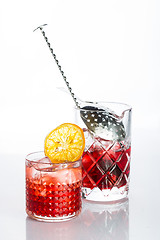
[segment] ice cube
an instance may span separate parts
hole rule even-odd
[[[64,169],[54,172],[54,176],[55,180],[57,183],[58,184],[72,184],[81,180],[82,178],[82,171],[80,167],[76,168],[72,168]]]
[[[83,129],[84,134],[86,142],[85,140],[85,151],[87,151],[93,143],[94,142],[94,138],[93,137],[89,131],[88,129]]]
[[[49,158],[47,157],[45,157],[33,163],[32,164],[35,169],[39,171],[43,171],[48,172],[53,171],[53,165]]]

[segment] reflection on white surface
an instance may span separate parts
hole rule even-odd
[[[89,238],[90,239],[95,239],[93,240],[99,239],[104,240],[102,239],[117,240],[128,240],[129,238],[129,203],[127,198],[126,201],[121,203],[112,205],[108,205],[86,202],[82,216],[82,220],[84,224],[85,228],[86,234]]]
[[[33,220],[28,217],[26,219],[26,240],[33,240],[54,240],[52,239],[59,240],[68,240],[76,239],[77,237],[78,229],[77,231],[78,225],[75,227],[75,221],[74,219],[69,221],[58,223],[57,222],[53,223],[49,223],[41,222],[34,220]]]
[[[61,240],[78,240],[82,239],[97,240],[101,239],[102,240],[129,240],[129,202],[127,198],[126,201],[122,202],[118,204],[111,205],[107,204],[100,204],[91,202],[83,201],[83,209],[81,214],[77,217],[69,221],[57,223],[49,223],[41,222],[33,220],[28,217],[26,219],[26,240],[38,239],[41,240],[47,239],[48,240],[54,239]]]

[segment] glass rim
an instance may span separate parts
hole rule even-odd
[[[44,151],[34,151],[36,152],[32,152],[26,155],[25,160],[28,162],[35,164],[35,163],[40,164],[44,164],[44,166],[48,164],[57,165],[61,165],[66,164],[64,165],[68,164],[66,165],[77,163],[77,162],[81,162],[82,157],[81,156],[78,160],[74,161],[67,161],[54,163],[46,156],[45,155],[45,154]],[[35,154],[43,154],[44,156],[37,158],[37,160],[33,160],[35,159],[31,160],[27,158],[30,156]],[[40,161],[43,157],[44,158],[47,157],[50,161],[49,163],[43,162],[39,162],[39,159]]]
[[[121,102],[106,101],[92,101],[94,102],[90,101],[84,101],[83,103],[95,105],[102,104],[107,104],[120,105],[124,107],[125,107],[125,111],[130,111],[132,110],[132,106],[128,104]],[[80,107],[74,106],[76,107],[73,107],[77,110],[86,111],[92,111],[90,110],[83,109]],[[98,110],[92,110],[94,111],[98,111],[100,112],[104,110],[100,110],[100,109]]]

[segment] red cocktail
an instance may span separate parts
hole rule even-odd
[[[53,164],[48,158],[44,156],[43,152],[39,152],[28,155],[26,159],[26,211],[29,216],[36,219],[44,221],[59,221],[68,219],[73,217],[79,214],[81,210],[82,205],[81,196],[81,181],[82,177],[81,166],[81,160],[76,161],[72,162]]]
[[[84,151],[82,159],[82,166],[83,172],[82,176],[83,180],[83,188],[85,195],[86,193],[86,198],[89,197],[93,190],[99,191],[99,200],[104,198],[103,197],[107,197],[111,200],[115,200],[114,197],[116,198],[116,193],[120,193],[122,197],[124,192],[125,195],[128,190],[129,179],[130,167],[130,157],[131,147],[122,141],[120,142],[105,140],[97,137],[92,137],[92,144]],[[86,141],[90,133],[86,130],[84,130]],[[112,199],[110,196],[112,192]],[[102,193],[104,194],[100,194],[100,190]],[[93,200],[95,200],[93,195]]]
[[[130,106],[121,103],[107,102],[84,102],[82,107],[80,109],[76,108],[76,123],[83,128],[85,139],[85,147],[82,159],[82,186],[82,195],[85,199],[95,201],[105,201],[103,202],[118,201],[128,196],[130,173],[131,145],[131,116],[132,110]]]

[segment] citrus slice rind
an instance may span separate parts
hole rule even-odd
[[[78,126],[74,124],[69,123],[65,123],[56,128],[48,134],[45,140],[44,146],[44,150],[45,154],[53,163],[72,162],[73,162],[79,159],[82,155],[84,150],[85,144],[85,140],[83,130]]]

